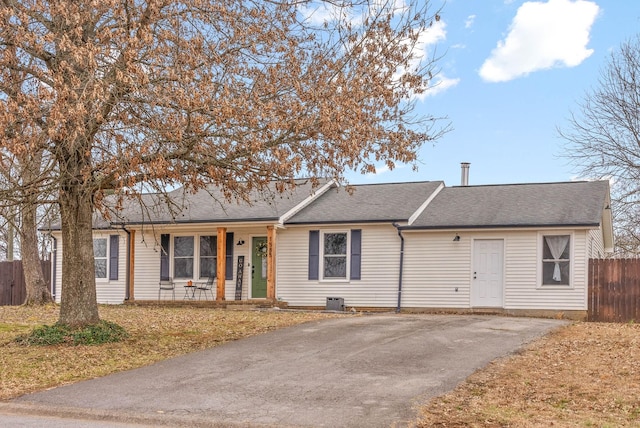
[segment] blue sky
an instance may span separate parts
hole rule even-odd
[[[470,162],[470,184],[488,184],[566,181],[580,178],[561,155],[565,143],[557,134],[557,127],[566,128],[570,111],[578,111],[578,103],[589,89],[597,86],[600,70],[605,67],[612,51],[640,32],[640,0],[544,0],[534,1],[512,0],[430,0],[433,12],[442,5],[441,20],[426,39],[425,48],[428,55],[435,52],[444,56],[438,61],[439,84],[417,103],[417,110],[435,116],[448,116],[453,130],[433,144],[424,145],[419,152],[419,169],[416,173],[410,166],[400,166],[391,172],[381,167],[376,175],[351,174],[346,177],[351,184],[432,180],[444,180],[447,186],[460,185],[460,162]]]

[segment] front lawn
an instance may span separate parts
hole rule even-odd
[[[26,346],[15,342],[15,338],[42,324],[52,325],[58,320],[59,306],[53,305],[39,308],[7,306],[0,307],[0,399],[7,399],[31,392],[146,365],[164,359],[214,346],[229,341],[301,323],[337,316],[332,314],[279,311],[245,311],[204,308],[148,306],[100,306],[100,315],[103,320],[113,322],[125,328],[129,337],[121,342],[98,345],[70,345]]]
[[[576,323],[560,329],[536,341],[516,355],[497,360],[471,376],[452,392],[433,400],[422,409],[423,418],[417,426],[426,427],[640,427],[640,324]]]

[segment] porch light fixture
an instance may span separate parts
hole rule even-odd
[[[459,242],[460,240],[460,236],[456,233],[455,237],[453,239],[454,242]]]
[[[239,240],[236,245],[239,246],[240,246],[244,245],[245,241],[243,240]]]

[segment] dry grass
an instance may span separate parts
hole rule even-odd
[[[451,393],[434,399],[422,409],[422,418],[416,425],[423,427],[607,427],[640,426],[640,325],[577,323],[561,329],[533,343],[520,353],[495,361],[486,368],[475,373]],[[25,347],[13,343],[13,338],[37,325],[56,323],[59,307],[49,306],[44,308],[0,307],[0,399],[7,399],[26,393],[145,365],[166,358],[206,348],[228,341],[299,323],[335,316],[331,314],[259,311],[236,311],[190,308],[115,306],[100,306],[101,318],[124,326],[131,335],[125,342],[96,346],[63,346]]]
[[[640,325],[629,324],[577,323],[561,329],[535,342],[517,355],[498,360],[470,377],[453,392],[435,399],[422,409],[423,417],[418,427],[609,427],[640,426]]]
[[[280,311],[240,311],[199,308],[174,308],[154,306],[100,306],[100,318],[122,325],[131,336],[123,342],[94,346],[22,346],[13,342],[15,337],[28,331],[35,326],[45,324],[54,324],[58,318],[59,306],[51,305],[39,308],[15,307],[5,306],[0,308],[0,399],[7,399],[31,392],[146,365],[167,358],[211,347],[218,344],[284,327],[334,316],[330,314]]]

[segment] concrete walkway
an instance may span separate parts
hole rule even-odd
[[[189,426],[376,427],[401,426],[416,417],[416,406],[450,390],[472,373],[496,358],[511,353],[526,343],[565,323],[557,320],[484,316],[426,315],[386,315],[348,317],[305,324],[238,341],[137,369],[21,397],[0,405],[0,425],[30,427],[41,426],[44,419],[47,426]]]

